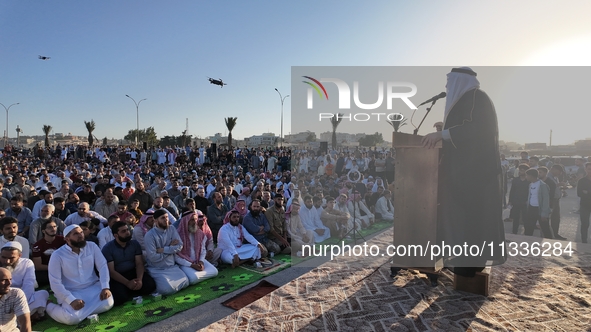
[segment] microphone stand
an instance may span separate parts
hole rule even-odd
[[[357,229],[356,224],[356,208],[355,195],[357,194],[361,195],[356,191],[358,190],[353,190],[353,194],[352,194],[354,198],[352,202],[353,204],[353,228],[344,234],[342,238],[340,239],[341,241],[345,239],[352,232],[354,244],[356,245],[357,243],[357,235],[363,239],[365,241],[367,241],[361,234]],[[360,226],[361,228],[361,224],[360,222]],[[356,180],[355,183],[357,182]]]
[[[420,127],[431,110],[431,109],[435,104],[437,100],[437,99],[433,101],[430,106],[426,108],[426,112],[427,111],[425,115],[417,128],[414,130],[413,135],[417,135]]]

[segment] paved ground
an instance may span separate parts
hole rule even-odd
[[[506,264],[493,268],[491,279],[491,294],[487,297],[453,290],[453,275],[445,270],[437,287],[430,287],[425,276],[413,271],[404,271],[395,280],[391,279],[388,258],[374,259],[351,257],[328,262],[291,282],[281,288],[231,315],[206,327],[203,331],[448,331],[484,331],[499,330],[522,331],[586,331],[591,325],[591,268],[579,268],[570,265],[562,259],[538,259],[526,257],[512,257]],[[391,230],[371,240],[371,244],[382,246],[391,242],[392,234]],[[575,250],[585,249],[588,253],[577,262],[591,267],[591,246],[586,244],[584,249],[575,244]],[[517,236],[509,235],[507,239],[521,241]]]
[[[456,291],[452,287],[453,276],[447,271],[439,280],[439,286],[431,289],[424,276],[406,270],[394,280],[390,277],[388,258],[366,259],[343,258],[323,264],[318,267],[293,267],[264,279],[283,287],[237,312],[219,304],[242,290],[238,291],[179,314],[164,321],[147,326],[139,331],[193,331],[203,328],[207,331],[238,331],[349,330],[372,331],[395,330],[472,330],[476,331],[499,330],[550,330],[579,331],[588,330],[591,322],[591,245],[574,244],[577,258],[572,261],[515,257],[502,266],[494,268],[491,278],[491,294],[488,298]],[[577,206],[576,194],[572,188],[561,202],[562,212],[561,235],[570,240],[580,240],[578,215],[570,212]],[[392,229],[369,241],[380,245],[391,244]],[[508,240],[521,241],[523,238],[507,235]],[[507,233],[511,232],[511,223],[505,223]]]

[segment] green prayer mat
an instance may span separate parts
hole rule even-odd
[[[279,255],[274,258],[268,258],[273,264],[266,267],[262,267],[258,268],[251,264],[243,264],[239,267],[251,272],[253,272],[264,275],[269,275],[273,274],[279,270],[283,270],[286,266],[286,262],[280,258],[288,255]]]
[[[61,324],[54,321],[46,313],[46,319],[33,325],[33,331],[54,332],[85,331],[100,332],[118,332],[135,331],[149,323],[161,321],[178,313],[195,307],[226,294],[230,293],[309,258],[286,255],[276,255],[272,260],[284,262],[270,273],[266,274],[257,273],[241,268],[232,269],[230,265],[219,265],[217,276],[186,288],[177,293],[167,296],[162,296],[161,300],[157,301],[151,296],[143,296],[143,303],[138,305],[130,301],[122,305],[116,306],[104,313],[98,315],[100,320],[91,324],[87,318],[77,325],[71,326]],[[363,236],[371,235],[392,226],[392,222],[378,222],[360,232]],[[332,244],[341,243],[340,239],[330,238],[321,244]],[[347,244],[353,240],[345,240]],[[52,294],[51,298],[56,302]]]
[[[77,325],[71,326],[60,324],[48,317],[43,321],[36,323],[33,327],[33,331],[56,332],[81,331],[111,332],[120,331],[135,331],[149,323],[161,321],[180,312],[197,306],[228,293],[232,292],[261,279],[266,276],[239,268],[232,269],[230,265],[222,265],[218,270],[218,276],[190,286],[179,292],[168,296],[162,296],[161,300],[157,301],[151,296],[143,296],[143,303],[138,305],[131,301],[119,306],[115,306],[110,310],[99,315],[99,321],[91,324],[87,319]],[[280,265],[284,268],[290,267],[288,255],[277,255],[277,259],[288,263]],[[278,273],[281,269],[273,271]]]

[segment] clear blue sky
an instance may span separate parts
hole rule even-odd
[[[280,133],[280,102],[275,87],[285,95],[290,93],[290,75],[292,66],[508,65],[591,65],[591,5],[584,1],[486,1],[413,1],[274,1],[233,2],[187,1],[15,1],[0,1],[0,104],[21,103],[10,109],[9,132],[14,137],[17,123],[27,135],[41,135],[42,124],[49,124],[58,132],[85,135],[84,120],[94,119],[97,125],[95,136],[120,138],[136,125],[135,106],[126,93],[137,100],[147,98],[140,106],[140,128],[154,126],[158,135],[179,135],[185,128],[185,119],[189,118],[189,134],[202,137],[225,131],[224,117],[237,116],[238,123],[233,133],[238,138],[266,132]],[[498,109],[501,139],[522,142],[547,142],[550,128],[554,131],[553,144],[568,144],[591,135],[587,122],[577,120],[590,114],[582,102],[581,109],[565,110],[563,124],[544,120],[545,114],[536,115],[533,131],[503,130],[505,121],[526,121],[528,114],[508,114]],[[290,98],[285,103],[284,134],[290,133]],[[229,84],[222,89],[208,83],[207,76],[223,79]],[[0,135],[5,127],[5,112],[0,108]],[[49,61],[37,60],[38,55],[51,56]]]

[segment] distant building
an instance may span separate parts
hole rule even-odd
[[[311,142],[316,140],[316,135],[315,133],[310,131],[305,131],[307,132],[302,132],[295,134],[288,135],[284,135],[284,141],[286,142],[295,144],[308,142],[310,137],[312,138]]]
[[[279,137],[275,136],[275,134],[273,133],[264,133],[261,135],[255,135],[248,138],[245,138],[245,142],[247,146],[251,147],[268,146],[274,146],[277,144]]]
[[[535,151],[542,150],[546,150],[547,148],[547,144],[545,143],[525,143],[525,150],[537,150]]]
[[[364,133],[353,134],[347,133],[343,133],[337,132],[336,135],[337,141],[339,145],[354,146],[358,145],[359,139],[364,137],[367,135]],[[320,134],[320,141],[327,141],[330,145],[332,141],[332,132],[324,132]]]

